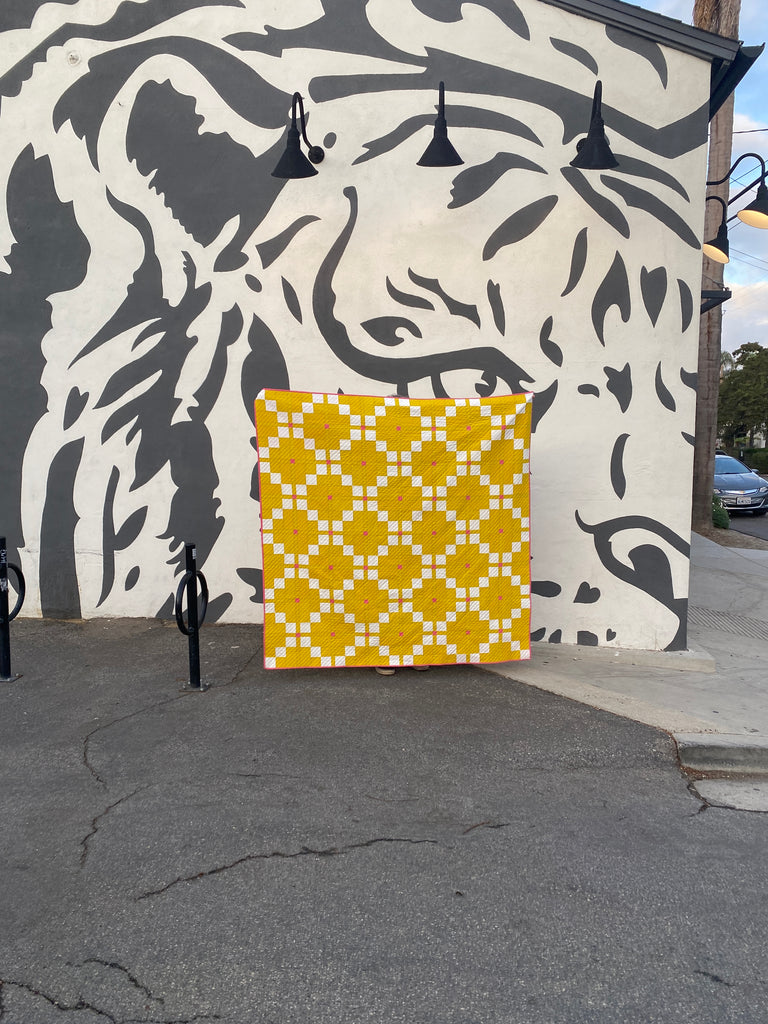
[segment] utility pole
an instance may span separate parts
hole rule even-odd
[[[700,322],[697,396],[693,474],[692,529],[697,532],[711,528],[714,457],[717,429],[717,409],[720,374],[722,304],[702,316]],[[734,100],[732,95],[711,121],[707,180],[719,180],[727,175],[731,164]],[[738,38],[741,0],[695,0],[693,12],[693,26],[731,38]],[[723,289],[723,265],[704,256],[702,272],[703,289]],[[722,208],[719,203],[707,203],[704,239],[715,236],[722,216]],[[727,203],[730,184],[726,181],[709,194],[720,194]]]

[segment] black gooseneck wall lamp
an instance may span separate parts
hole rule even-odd
[[[604,124],[601,111],[602,91],[602,82],[598,80],[595,86],[590,123],[587,136],[577,142],[577,155],[569,165],[580,169],[595,170],[604,170],[616,168],[619,164],[612,152],[605,135]]]
[[[729,263],[729,244],[727,226],[727,204],[719,195],[708,196],[705,202],[716,201],[720,203],[723,210],[721,222],[716,237],[704,243],[703,248],[704,253],[711,259],[718,263],[725,264]]]
[[[311,146],[306,133],[306,121],[302,98],[297,91],[292,98],[291,123],[287,131],[286,140],[286,148],[277,165],[272,172],[272,176],[285,179],[294,179],[310,177],[318,173],[313,164],[319,164],[324,158],[324,151],[320,146]],[[309,151],[306,157],[301,149],[300,142],[302,138]],[[297,106],[300,117],[300,131],[297,123]]]
[[[728,205],[734,203],[758,184],[755,199],[735,215],[742,221],[749,226],[768,230],[768,189],[766,185],[766,165],[764,160],[758,153],[747,153],[739,157],[723,178],[706,182],[707,186],[715,186],[723,184],[729,179],[738,165],[748,157],[757,159],[761,166],[760,177],[748,185],[727,202],[718,195],[708,196],[705,201],[716,200],[723,206],[723,213],[721,223],[715,238],[704,243],[703,248],[705,255],[717,262],[725,264],[729,262],[729,250],[727,229],[728,213]]]
[[[766,165],[764,160],[759,154],[750,152],[744,154],[737,159],[723,178],[706,182],[706,186],[715,186],[723,184],[730,178],[734,171],[743,160],[749,157],[758,160],[761,166],[761,172],[760,177],[748,185],[736,195],[729,199],[728,204],[734,203],[758,184],[757,192],[754,200],[737,214],[738,218],[747,225],[763,229],[768,229],[768,189],[766,185]]]
[[[447,137],[447,124],[445,116],[445,102],[444,98],[445,90],[444,82],[439,81],[439,90],[438,114],[434,126],[434,135],[421,158],[416,163],[420,166],[456,166],[465,163]]]

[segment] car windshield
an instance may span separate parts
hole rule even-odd
[[[743,464],[733,457],[727,456],[715,455],[715,472],[717,475],[730,474],[741,474],[750,473],[750,470]]]

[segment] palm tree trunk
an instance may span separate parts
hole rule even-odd
[[[718,306],[702,316],[700,324],[696,418],[693,474],[692,529],[698,531],[711,526],[714,456],[717,428],[717,407],[720,373],[722,314],[722,306]],[[711,122],[708,173],[708,180],[716,180],[725,176],[730,168],[733,127],[733,97],[730,97]],[[694,26],[732,38],[738,37],[741,0],[695,0],[693,18]],[[705,290],[723,288],[723,265],[703,257],[702,286]],[[714,237],[719,226],[722,209],[718,203],[707,204],[705,238]],[[708,194],[719,194],[727,201],[729,187],[727,182]]]

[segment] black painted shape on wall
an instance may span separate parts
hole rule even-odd
[[[555,380],[543,391],[534,394],[532,405],[532,432],[536,431],[538,425],[553,403],[558,390],[558,381]]]
[[[681,367],[680,374],[681,381],[688,387],[695,391],[697,388],[698,376],[697,372],[690,372]]]
[[[685,333],[692,321],[694,308],[692,292],[685,281],[678,279],[678,286],[680,295],[682,324],[682,332]]]
[[[602,564],[614,577],[646,593],[672,612],[678,620],[678,630],[666,650],[682,650],[686,647],[687,613],[688,602],[686,598],[675,599],[670,562],[662,548],[656,545],[645,544],[630,550],[629,557],[631,567],[614,555],[613,542],[615,537],[625,531],[645,531],[655,535],[688,559],[690,555],[690,545],[664,524],[644,516],[625,516],[590,525],[581,518],[577,509],[574,516],[581,530],[593,536],[596,551]]]
[[[624,238],[630,238],[630,226],[620,209],[604,195],[593,188],[582,171],[577,168],[566,166],[561,169],[561,174],[587,205]]]
[[[71,365],[111,339],[147,321],[157,322],[171,310],[170,304],[163,294],[162,273],[159,260],[156,254],[152,229],[146,217],[135,208],[118,200],[107,189],[107,198],[110,205],[124,220],[136,228],[144,244],[144,256],[127,289],[125,298],[110,318],[88,342],[72,361]]]
[[[671,174],[663,170],[656,165],[615,151],[615,155],[620,167],[622,175],[630,175],[643,178],[657,182],[666,186],[686,200],[691,201],[688,193],[680,181]]]
[[[588,582],[584,581],[580,585],[574,599],[574,603],[579,603],[588,604],[597,602],[601,595],[600,589],[591,587]]]
[[[483,7],[493,13],[510,29],[525,40],[530,40],[530,31],[522,12],[514,0],[473,0],[473,6]],[[413,6],[432,19],[443,22],[456,22],[462,20],[462,8],[465,0],[412,0]]]
[[[592,303],[591,316],[593,325],[598,338],[605,347],[604,324],[608,311],[614,306],[618,307],[623,323],[628,322],[631,314],[631,303],[629,282],[624,262],[617,250],[612,266],[598,288]]]
[[[530,635],[530,641],[535,642],[542,640],[544,636],[546,631],[546,627],[541,627],[533,631],[532,631]]]
[[[89,62],[89,71],[63,94],[54,108],[53,122],[56,131],[68,120],[79,137],[85,139],[93,166],[98,168],[97,150],[99,133],[106,113],[121,88],[141,65],[155,56],[174,56],[188,63],[202,75],[227,106],[250,123],[266,128],[278,128],[285,124],[286,112],[290,106],[290,96],[268,83],[246,64],[220,48],[197,39],[170,36],[133,43],[92,58]]]
[[[598,64],[592,55],[585,49],[572,42],[554,37],[550,37],[550,41],[554,49],[577,61],[591,71],[596,75],[598,72]]]
[[[487,284],[487,295],[495,326],[501,335],[504,336],[506,325],[506,317],[504,305],[499,284],[489,280]]]
[[[663,406],[673,412],[676,411],[676,404],[673,396],[664,383],[662,377],[661,362],[659,362],[655,374],[655,387],[657,396]]]
[[[64,412],[62,424],[63,430],[66,431],[75,423],[84,410],[87,404],[89,396],[89,392],[81,393],[78,387],[72,387],[68,395]]]
[[[426,290],[436,295],[441,299],[451,315],[466,318],[480,327],[480,319],[478,310],[476,305],[464,303],[447,294],[442,287],[438,279],[431,279],[417,274],[409,267],[408,274],[411,281]]]
[[[136,586],[140,578],[141,571],[139,566],[133,566],[126,576],[124,587],[125,592],[128,592]]]
[[[548,642],[554,644],[560,644],[562,639],[562,629],[555,629],[551,634],[549,638]]]
[[[630,364],[626,363],[621,371],[609,366],[602,367],[607,379],[606,388],[615,397],[623,414],[627,411],[632,398],[633,390]]]
[[[577,645],[586,646],[597,646],[599,641],[597,635],[589,631],[577,631]]]
[[[264,269],[268,268],[287,248],[301,229],[309,224],[321,220],[315,215],[305,215],[298,218],[286,228],[274,237],[256,245],[256,249],[260,257]]]
[[[601,175],[601,180],[605,186],[619,194],[629,206],[646,212],[660,223],[673,232],[688,245],[698,250],[700,246],[700,241],[685,220],[653,194],[628,182],[610,175]]]
[[[198,289],[195,285],[195,267],[186,253],[185,272],[187,279],[187,291],[177,306],[171,308],[164,318],[150,329],[157,337],[155,344],[136,360],[117,369],[106,386],[95,407],[117,406],[102,429],[102,442],[127,426],[126,442],[138,436],[139,440],[132,491],[148,481],[173,457],[171,422],[182,400],[176,396],[177,384],[187,357],[194,346],[194,340],[188,337],[187,330],[210,300],[211,287],[207,284]],[[125,398],[139,383],[152,381],[151,385],[132,398]],[[190,452],[188,456],[194,463],[197,457]]]
[[[450,108],[451,128],[470,128],[505,133],[540,146],[544,145],[527,124],[507,115],[474,107],[466,107],[452,103]],[[352,165],[360,164],[390,152],[417,133],[434,125],[434,114],[419,114],[406,119],[397,128],[386,134],[363,144],[365,152],[352,161]]]
[[[30,27],[39,8],[49,1],[47,0],[4,0],[0,9],[0,32]],[[74,4],[79,0],[57,0],[61,4]]]
[[[600,391],[598,387],[592,384],[582,384],[578,386],[577,390],[580,394],[598,397],[600,396]]]
[[[565,288],[561,294],[561,298],[567,296],[578,284],[581,278],[586,265],[588,250],[588,227],[583,227],[575,238],[572,254],[568,281]]]
[[[662,84],[666,90],[668,82],[668,68],[662,49],[658,44],[633,33],[629,33],[608,24],[605,29],[607,38],[616,45],[640,56],[647,61],[657,73]]]
[[[641,291],[645,307],[653,326],[657,323],[660,314],[667,294],[667,271],[663,265],[650,271],[644,266],[641,270]]]
[[[249,274],[245,274],[245,283],[251,290],[257,293],[261,292],[263,287],[259,279],[253,275]]]
[[[143,3],[125,2],[120,5],[114,15],[105,22],[97,25],[73,23],[65,23],[30,51],[0,79],[0,95],[17,95],[24,81],[31,77],[36,63],[45,61],[50,50],[55,47],[64,47],[70,40],[89,39],[117,41],[134,37],[188,10],[209,6],[230,7],[243,7],[241,0],[149,0]],[[26,7],[28,2],[37,3],[39,0],[20,0]],[[77,0],[59,0],[59,2],[71,3]],[[9,0],[2,0],[4,9]]]
[[[544,355],[553,363],[561,368],[563,361],[563,354],[561,349],[550,337],[553,326],[553,317],[550,316],[544,323],[541,329],[539,337],[539,345]]]
[[[531,591],[532,595],[542,597],[549,598],[558,596],[561,592],[561,586],[553,581],[537,581],[535,580],[531,582]]]
[[[204,118],[195,112],[195,99],[180,95],[166,82],[161,85],[147,82],[139,91],[131,113],[126,139],[126,152],[144,176],[151,175],[150,186],[160,193],[176,219],[203,245],[209,245],[232,218],[239,217],[240,223],[234,237],[217,259],[215,270],[234,270],[248,260],[241,249],[276,199],[284,183],[269,175],[264,157],[258,159],[245,147],[235,142],[226,134],[200,133]]]
[[[245,409],[251,422],[254,415],[254,402],[259,393],[266,388],[281,390],[289,390],[289,377],[285,359],[276,338],[261,319],[254,315],[248,334],[248,339],[250,350],[243,362],[241,374],[241,392]]]
[[[516,211],[492,232],[485,244],[482,254],[483,261],[493,258],[502,247],[519,242],[534,232],[550,214],[558,202],[558,197],[553,195],[543,197]]]
[[[10,273],[0,273],[0,349],[2,353],[3,381],[0,400],[0,528],[8,540],[9,561],[19,564],[18,550],[24,543],[20,510],[23,459],[32,431],[47,409],[47,395],[40,382],[46,364],[41,349],[42,340],[51,327],[51,307],[47,296],[76,288],[86,276],[90,247],[75,218],[72,203],[62,203],[56,194],[49,158],[36,159],[30,144],[20,154],[10,172],[5,204],[14,241],[7,256]]]
[[[206,614],[206,622],[211,623],[218,621],[224,614],[233,601],[233,595],[227,592],[213,597],[209,602]],[[206,580],[210,590],[214,585],[214,580]]]
[[[368,20],[366,14],[366,3],[351,3],[347,0],[322,0],[323,14],[317,19],[293,28],[284,29],[266,26],[264,32],[242,32],[229,34],[224,41],[236,49],[259,52],[279,57],[292,50],[312,52],[324,50],[334,53],[370,56],[400,63],[413,64],[420,63],[413,55],[394,46],[377,33]],[[310,85],[310,95],[315,98]]]
[[[81,438],[62,447],[53,458],[49,470],[41,526],[39,579],[41,608],[43,617],[60,618],[81,618],[81,609],[75,553],[75,531],[79,518],[74,506],[74,488],[85,442]]]
[[[281,280],[283,294],[287,309],[298,323],[302,324],[302,314],[298,296],[292,284],[283,276]]]
[[[197,415],[206,420],[220,395],[226,375],[228,363],[227,349],[238,340],[244,325],[243,315],[238,305],[236,305],[221,315],[220,328],[215,350],[206,378],[195,393],[194,398],[197,405]]]
[[[610,467],[610,473],[612,486],[619,499],[623,499],[626,492],[626,478],[623,466],[624,453],[627,440],[629,439],[630,434],[621,434],[614,443],[611,456]]]
[[[681,435],[686,442],[692,446],[695,446],[695,437],[689,433],[682,431]]]
[[[401,317],[389,316],[381,316],[361,323],[361,327],[376,341],[380,344],[390,347],[396,346],[403,343],[406,338],[398,334],[398,330],[405,330],[417,338],[422,338],[422,333],[416,324],[411,321]]]
[[[148,506],[135,510],[122,525],[119,530],[115,530],[115,498],[120,477],[120,470],[115,466],[112,471],[105,496],[102,518],[102,588],[97,607],[101,605],[111,593],[115,578],[115,552],[126,549],[137,539],[146,520],[148,510]]]
[[[498,385],[498,380],[495,375],[486,370],[482,375],[481,380],[475,384],[475,390],[479,397],[489,397],[494,394]]]
[[[386,283],[387,291],[391,297],[401,304],[407,307],[420,308],[434,311],[435,307],[430,301],[423,297],[410,294],[397,289],[387,276]]]
[[[254,592],[250,597],[250,601],[257,604],[263,604],[263,569],[249,568],[245,567],[237,569],[237,574],[247,585],[252,587]]]
[[[173,424],[168,431],[164,446],[167,452],[170,471],[175,488],[171,502],[167,527],[159,538],[169,540],[169,549],[176,552],[169,562],[181,568],[184,564],[184,543],[194,541],[198,556],[198,567],[202,568],[224,526],[224,519],[216,514],[222,502],[214,496],[219,480],[214,461],[211,437],[202,419],[196,415],[192,420]]]
[[[453,198],[448,205],[449,209],[460,208],[478,199],[492,188],[509,170],[521,170],[546,174],[545,169],[533,161],[514,153],[500,152],[484,163],[471,166],[454,177],[451,193]]]
[[[346,327],[334,314],[336,298],[333,288],[334,275],[348,245],[357,221],[358,201],[356,189],[350,186],[343,191],[350,204],[350,213],[347,223],[325,257],[316,277],[313,292],[313,312],[319,330],[332,353],[345,365],[366,378],[383,382],[395,388],[398,394],[407,394],[407,383],[457,369],[475,369],[493,374],[505,382],[511,392],[518,393],[526,390],[524,383],[532,383],[533,379],[498,349],[486,345],[415,357],[405,357],[373,355],[357,349],[352,343]]]

